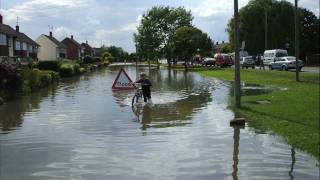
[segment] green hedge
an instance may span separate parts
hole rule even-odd
[[[47,86],[59,80],[59,75],[57,72],[51,71],[42,71],[38,69],[31,69],[33,70],[28,69],[24,69],[22,73],[23,75],[23,87],[22,91],[25,93],[34,91]]]
[[[57,61],[41,61],[39,62],[38,63],[38,68],[41,70],[49,70],[58,72],[59,70],[59,62]]]
[[[81,73],[80,66],[78,63],[71,61],[67,60],[63,60],[60,65],[59,72],[61,77],[70,77],[74,75],[79,74]]]

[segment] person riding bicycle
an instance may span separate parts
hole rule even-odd
[[[142,72],[140,74],[140,79],[134,83],[138,83],[141,84],[143,97],[144,98],[144,102],[146,102],[151,100],[151,92],[150,88],[152,85],[151,81],[148,79],[146,73]]]

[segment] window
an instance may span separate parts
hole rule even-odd
[[[7,36],[4,34],[0,34],[0,45],[7,45]]]
[[[276,55],[276,57],[281,57],[288,56],[286,52],[277,52]]]
[[[21,50],[21,43],[18,41],[16,41],[15,46],[15,50]]]
[[[27,47],[27,43],[22,43],[22,50],[26,51],[27,49],[28,51]]]
[[[28,50],[31,54],[33,51],[33,46],[29,45],[28,46]]]

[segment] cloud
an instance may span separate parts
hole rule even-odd
[[[214,2],[211,0],[204,0],[197,4],[199,5],[192,8],[191,9],[192,11],[196,17],[208,17],[221,14],[232,14],[233,12],[233,8],[234,6],[233,1],[219,0],[215,0]],[[248,0],[239,0],[239,8],[243,7],[246,3],[247,5]]]
[[[225,31],[227,24],[233,13],[233,0],[203,0],[199,1],[189,0],[178,0],[174,1],[170,0],[110,0],[11,0],[2,3],[7,7],[1,11],[4,16],[4,23],[15,26],[17,15],[19,18],[20,30],[35,39],[42,34],[48,34],[48,25],[54,26],[54,36],[61,40],[67,36],[74,34],[76,40],[80,42],[87,40],[94,46],[100,46],[101,44],[122,46],[125,49],[131,52],[135,50],[133,39],[133,35],[141,20],[142,14],[152,7],[161,5],[174,7],[183,6],[188,10],[191,10],[195,18],[193,24],[207,33],[216,41],[228,41],[228,36]],[[299,2],[300,7],[304,7],[319,15],[319,2],[315,0],[304,0]],[[247,4],[249,0],[239,0],[239,9]],[[292,4],[295,0],[289,0]]]
[[[26,21],[31,21],[35,18],[46,16],[47,17],[56,17],[64,13],[62,13],[62,12],[83,7],[87,5],[88,5],[88,0],[33,0],[17,5],[10,9],[6,10],[4,10],[4,14],[5,14],[8,21],[14,21],[18,16],[21,20]]]

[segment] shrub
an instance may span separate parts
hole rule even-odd
[[[23,81],[24,79],[23,85],[23,89],[22,89],[24,93],[31,91],[32,92],[40,88],[46,87],[47,86],[54,82],[57,82],[59,78],[58,73],[53,71],[42,71],[38,69],[31,69],[33,70],[28,69],[24,69],[23,72]]]
[[[101,61],[102,60],[98,57],[95,57],[85,56],[83,60],[83,64],[91,64],[96,63]]]
[[[2,62],[1,64],[0,62],[0,88],[5,88],[14,89],[18,88],[21,84],[22,80],[20,71],[17,65],[11,64],[6,62]]]
[[[60,65],[60,69],[59,72],[61,77],[69,77],[73,76],[75,72],[74,71],[73,65],[68,63],[65,63]]]
[[[40,61],[38,64],[38,68],[41,70],[49,70],[58,72],[59,70],[59,62],[57,61]]]

